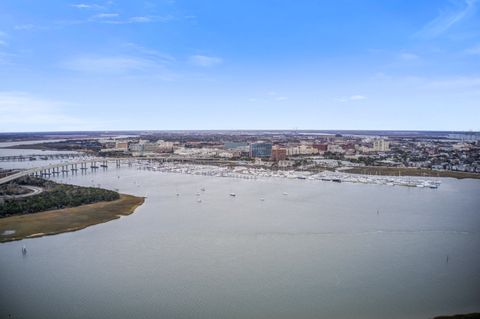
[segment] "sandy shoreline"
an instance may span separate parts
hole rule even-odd
[[[145,198],[122,194],[118,200],[100,202],[69,208],[48,211],[30,214],[7,217],[0,219],[0,243],[30,238],[39,237],[80,230],[89,226],[107,222],[133,213],[137,207],[143,204]]]

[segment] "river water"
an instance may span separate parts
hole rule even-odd
[[[347,318],[389,319],[430,318],[434,315],[480,311],[480,180],[443,179],[439,189],[431,189],[279,179],[247,180],[153,172],[124,167],[111,168],[104,171],[55,178],[61,182],[89,186],[94,185],[146,197],[145,203],[132,215],[72,233],[0,244],[0,317],[29,318]],[[21,248],[25,244],[29,252],[22,257]],[[28,164],[0,163],[3,167]]]

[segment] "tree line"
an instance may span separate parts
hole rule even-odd
[[[46,180],[32,177],[25,177],[15,182],[21,185],[30,185],[42,187],[46,190],[42,193],[30,197],[11,199],[4,199],[3,203],[0,203],[0,217],[5,217],[15,215],[27,214],[50,210],[72,207],[103,201],[112,201],[120,198],[119,193],[109,190],[91,187],[84,187],[73,185],[61,184]]]

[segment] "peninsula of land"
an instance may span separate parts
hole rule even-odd
[[[133,213],[136,208],[144,202],[144,198],[123,194],[110,190],[93,187],[83,187],[75,185],[60,184],[47,180],[26,176],[7,184],[0,186],[0,242],[17,240],[79,230],[89,226],[109,221]]]
[[[8,217],[0,218],[0,242],[5,242],[19,240],[27,238],[39,237],[67,232],[76,231],[94,225],[107,222],[133,213],[137,207],[143,204],[145,198],[124,194],[120,194],[120,198],[112,201],[103,201],[79,206],[60,209],[23,215],[17,215]]]

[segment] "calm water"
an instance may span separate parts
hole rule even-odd
[[[444,179],[438,190],[311,181],[268,179],[255,181],[149,172],[128,168],[109,168],[107,172],[58,178],[61,182],[116,188],[125,193],[147,196],[145,203],[133,215],[76,232],[0,245],[0,319],[12,314],[16,318],[371,318],[429,318],[435,315],[480,310],[480,181]],[[20,254],[23,243],[28,247],[27,257]],[[201,193],[202,204],[197,202],[196,192]],[[230,197],[229,192],[236,192],[237,198]]]

